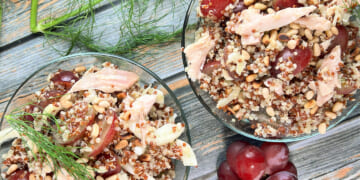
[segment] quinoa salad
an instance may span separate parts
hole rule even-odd
[[[197,14],[200,18],[200,25],[195,34],[195,42],[187,46],[184,50],[188,64],[186,71],[191,80],[199,83],[200,88],[209,93],[212,99],[217,102],[217,107],[240,121],[246,119],[250,121],[255,136],[267,138],[275,138],[308,134],[315,130],[323,134],[332,120],[340,116],[349,101],[356,100],[352,97],[360,86],[360,39],[358,35],[359,30],[350,17],[349,7],[358,5],[356,1],[328,0],[323,1],[313,0],[200,0]]]
[[[184,166],[197,166],[197,161],[194,152],[188,143],[178,139],[185,130],[185,123],[175,123],[176,116],[172,107],[165,105],[164,94],[155,87],[148,85],[140,86],[139,81],[139,76],[132,72],[125,71],[113,64],[106,62],[100,67],[93,66],[87,70],[83,65],[71,70],[60,70],[49,75],[47,86],[34,94],[34,98],[25,107],[26,115],[21,117],[36,133],[40,133],[49,139],[51,148],[66,148],[76,155],[74,162],[87,168],[89,175],[86,179],[109,180],[143,179],[147,180],[156,179],[174,179],[176,174],[173,159],[181,160]],[[60,167],[55,168],[53,161],[45,151],[25,135],[21,134],[18,138],[13,141],[10,149],[4,156],[2,178],[13,180],[17,179],[44,180],[56,179],[63,180],[72,180],[79,179],[72,176],[67,170],[61,166],[61,161],[57,162]],[[56,118],[56,123],[49,121],[50,117]],[[72,169],[73,173],[78,169]]]

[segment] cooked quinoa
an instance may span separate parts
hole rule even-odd
[[[200,88],[209,93],[212,99],[217,102],[217,108],[234,116],[239,120],[248,119],[252,124],[254,135],[267,138],[272,137],[297,136],[310,133],[318,129],[320,133],[325,133],[330,121],[340,116],[348,101],[353,100],[352,96],[360,86],[360,41],[358,35],[359,29],[349,21],[350,14],[334,0],[320,1],[305,1],[299,0],[297,6],[280,9],[273,9],[275,1],[269,0],[241,1],[237,0],[229,4],[222,12],[223,16],[219,19],[210,15],[204,15],[202,10],[210,7],[201,4],[197,11],[201,20],[201,24],[195,35],[196,39],[193,45],[186,47],[185,52],[189,65],[186,70],[191,79],[200,83]],[[266,118],[259,118],[258,113],[266,113]],[[289,20],[292,16],[299,15],[299,17]],[[260,19],[267,20],[274,20],[265,22]],[[274,24],[280,24],[276,29]],[[289,22],[282,24],[278,21]]]
[[[88,69],[82,66],[69,71],[63,70],[50,74],[48,78],[49,85],[34,94],[33,101],[23,109],[26,113],[37,114],[53,114],[59,121],[59,127],[51,131],[46,131],[42,128],[50,123],[47,117],[40,115],[27,115],[22,117],[36,130],[47,136],[57,145],[70,147],[73,152],[80,157],[75,161],[90,168],[90,173],[96,180],[103,179],[113,180],[118,179],[175,179],[175,172],[173,159],[182,160],[185,166],[196,166],[195,156],[190,146],[183,141],[177,139],[185,129],[184,124],[175,122],[176,116],[174,109],[165,104],[163,92],[150,85],[141,86],[137,81],[138,76],[133,73],[119,70],[117,66],[110,63],[104,63],[102,68],[94,66]],[[73,179],[65,169],[61,168],[54,172],[54,168],[48,162],[50,158],[36,158],[41,150],[30,140],[25,136],[14,140],[8,153],[3,155],[3,163],[6,167],[1,176],[6,179],[16,179],[20,176],[27,177],[31,180],[40,179]],[[95,77],[98,82],[83,82],[88,80]],[[100,73],[110,73],[105,77],[100,75]],[[120,88],[124,90],[111,90],[113,88]],[[111,86],[110,90],[106,86]]]

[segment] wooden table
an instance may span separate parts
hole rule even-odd
[[[237,135],[220,123],[205,110],[194,95],[185,76],[181,58],[180,42],[156,45],[149,47],[144,46],[136,49],[137,53],[127,56],[140,62],[163,78],[174,91],[181,102],[190,126],[193,145],[199,161],[199,167],[191,170],[190,179],[217,179],[216,168],[225,158],[225,149],[232,142],[236,140],[246,140],[257,145],[261,143]],[[3,23],[1,28],[0,41],[0,117],[10,97],[14,91],[26,77],[50,60],[62,56],[48,45],[42,35],[31,35],[29,28],[30,0],[3,0],[4,9]],[[355,118],[346,121],[330,131],[325,135],[321,135],[310,139],[294,143],[289,143],[291,154],[291,159],[297,167],[299,174],[299,179],[360,179],[360,120]],[[65,0],[40,0],[40,16],[45,16],[51,6],[55,12],[62,12],[62,5]],[[107,21],[106,15],[111,14],[111,8],[105,8],[97,11],[97,21]],[[176,14],[182,22],[188,1],[180,3]],[[68,46],[67,42],[53,39],[52,44],[59,49],[65,50]],[[74,52],[85,52],[76,48]],[[112,39],[108,35],[104,38]]]

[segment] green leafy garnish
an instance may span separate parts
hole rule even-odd
[[[65,53],[70,54],[74,47],[85,48],[92,51],[125,55],[130,53],[135,48],[142,45],[149,45],[177,41],[180,39],[181,30],[180,29],[181,21],[174,16],[175,7],[179,5],[183,0],[178,1],[158,0],[132,0],[110,3],[113,12],[112,19],[110,24],[100,24],[96,21],[95,12],[95,6],[103,1],[101,0],[70,0],[68,9],[72,10],[59,17],[52,15],[48,18],[40,20],[37,19],[37,12],[38,0],[32,0],[31,19],[30,23],[31,31],[35,33],[41,32],[46,36],[48,40],[55,39],[62,39],[70,43],[69,49]],[[104,42],[103,37],[108,34],[106,30],[98,30],[105,26],[110,26],[117,29],[112,35],[118,42]],[[178,26],[165,24],[161,24],[170,18],[174,21],[179,21]],[[163,11],[158,11],[162,8]]]
[[[76,179],[86,180],[89,179],[94,179],[89,172],[90,168],[76,162],[76,159],[80,158],[67,147],[56,145],[49,137],[44,134],[40,132],[35,130],[32,126],[32,122],[26,121],[22,119],[26,115],[30,115],[35,118],[39,116],[46,116],[51,119],[56,125],[58,120],[52,115],[47,114],[33,113],[18,112],[5,116],[5,118],[11,127],[19,133],[21,137],[27,137],[23,140],[29,140],[39,149],[39,153],[33,153],[34,158],[39,158],[46,161],[52,165],[55,175],[60,168],[64,168],[68,173]],[[46,131],[51,130],[51,127],[43,127],[42,130]],[[46,159],[49,157],[51,159]]]

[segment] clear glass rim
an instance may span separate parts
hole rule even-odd
[[[242,131],[235,127],[231,125],[221,118],[218,117],[211,109],[205,101],[196,91],[196,84],[192,81],[188,75],[188,73],[185,73],[191,87],[195,95],[201,103],[206,110],[216,119],[228,128],[235,132],[248,138],[249,138],[260,141],[269,142],[293,142],[307,139],[316,136],[320,134],[319,132],[313,132],[310,134],[302,136],[296,137],[288,136],[290,137],[285,137],[281,139],[269,139],[261,137],[256,136],[252,134]],[[181,47],[185,49],[186,33],[186,29],[188,25],[188,21],[192,10],[196,0],[191,0],[191,1],[188,7],[184,21],[182,32],[181,41]],[[347,115],[346,116],[342,115],[342,118],[327,127],[327,130],[330,130],[344,120],[345,120]],[[184,51],[182,51],[182,58],[184,69],[188,66],[188,65]],[[357,103],[357,104],[353,106],[349,112],[351,112],[356,108],[358,107],[359,103]]]
[[[180,116],[185,124],[185,129],[186,139],[189,144],[192,145],[190,133],[189,125],[185,116],[185,114],[179,101],[174,93],[162,79],[152,71],[141,64],[132,60],[119,56],[110,54],[93,52],[88,52],[84,53],[78,53],[58,58],[50,61],[38,69],[22,82],[12,95],[7,104],[5,107],[0,123],[0,130],[2,127],[3,123],[5,119],[5,116],[10,105],[20,89],[33,77],[48,66],[55,63],[64,62],[70,59],[75,57],[88,56],[100,56],[116,58],[117,60],[121,60],[134,65],[141,68],[143,70],[149,74],[155,79],[166,89],[170,96],[175,102],[176,106],[179,108],[180,112]],[[185,167],[185,173],[183,179],[187,180],[190,172],[190,167],[186,166]]]

